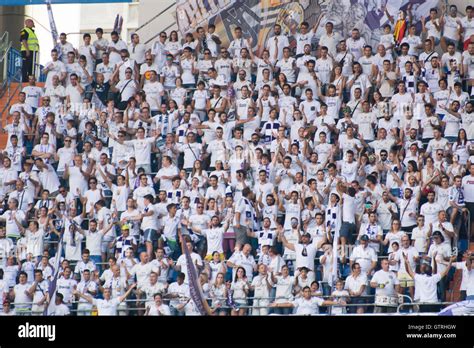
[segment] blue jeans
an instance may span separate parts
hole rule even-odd
[[[101,255],[91,255],[90,258],[95,264],[96,265],[96,269],[100,272],[102,271],[102,265],[100,263],[102,262]]]

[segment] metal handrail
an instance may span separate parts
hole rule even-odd
[[[6,79],[8,80],[7,85],[5,90],[8,91],[8,99],[6,104],[2,111],[0,113],[0,122],[2,118],[3,120],[3,114],[7,111],[10,106],[10,104],[13,99],[15,95],[22,85],[21,82],[17,85],[13,92],[11,92],[11,84],[12,80],[19,81],[21,81],[21,70],[18,70],[15,74],[13,78]]]
[[[12,46],[12,42],[11,41],[7,41],[9,40],[9,36],[8,32],[5,32],[0,39],[0,43],[1,42],[5,41],[6,42],[6,46],[5,51],[0,57],[0,63],[4,61],[7,56],[9,50]]]
[[[161,34],[158,31],[158,33],[153,36],[144,43],[147,44],[154,40],[155,39]],[[176,24],[176,21],[173,22],[173,23],[168,26],[164,29],[160,31],[160,32],[162,31],[166,31],[172,27]]]
[[[166,8],[161,11],[150,19],[140,26],[135,30],[137,32],[142,29],[156,19],[173,7],[177,6],[176,5],[176,3],[174,2]]]
[[[442,306],[447,305],[451,305],[459,302],[450,302],[447,301],[443,302],[415,302],[399,304],[399,305],[397,308],[397,313],[400,313],[400,308],[406,306],[413,306],[413,307],[421,305],[440,305]]]

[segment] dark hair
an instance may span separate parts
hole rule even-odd
[[[144,199],[146,199],[152,203],[153,205],[154,199],[153,195],[149,194],[148,194],[144,196]]]
[[[234,282],[237,281],[238,277],[237,279],[237,274],[240,269],[244,270],[243,271],[243,277],[246,277],[246,272],[245,268],[241,267],[238,267],[235,274]]]

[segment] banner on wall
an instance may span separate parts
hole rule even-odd
[[[216,25],[216,33],[227,47],[233,39],[233,29],[237,26],[241,27],[245,37],[252,37],[254,49],[260,52],[263,48],[267,39],[272,33],[272,27],[277,23],[281,25],[283,31],[289,34],[292,27],[306,21],[312,26],[322,12],[324,16],[316,33],[316,39],[324,32],[324,24],[329,21],[334,24],[334,30],[340,33],[345,37],[349,37],[353,28],[358,28],[367,43],[375,47],[383,33],[382,26],[390,21],[384,12],[385,7],[396,22],[400,10],[406,11],[410,7],[414,23],[421,26],[420,22],[421,16],[429,16],[429,9],[437,6],[445,1],[431,0],[302,0],[297,1],[285,0],[233,0],[177,0],[176,22],[182,35],[196,31],[197,27],[212,24]]]

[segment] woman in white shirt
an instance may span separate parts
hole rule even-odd
[[[340,65],[336,65],[333,70],[331,74],[330,84],[334,85],[336,88],[336,96],[341,97],[345,88],[346,80],[346,79],[342,74],[342,68]]]
[[[198,178],[199,180],[199,187],[202,188],[207,185],[208,177],[209,179],[207,171],[202,168],[202,163],[200,160],[196,160],[193,167],[189,177],[188,182],[192,180],[194,178]]]
[[[458,132],[457,138],[453,144],[452,150],[454,154],[458,155],[459,157],[459,164],[464,165],[466,165],[469,158],[469,149],[472,144],[472,142],[468,140],[467,139],[467,135],[465,130],[461,128]]]
[[[167,54],[169,54],[173,55],[174,60],[177,64],[179,62],[178,58],[181,53],[182,49],[182,47],[179,41],[177,31],[172,31],[169,37],[169,41],[166,43],[165,48],[167,50]]]
[[[387,233],[383,242],[383,243],[386,247],[388,244],[388,251],[386,252],[390,253],[393,251],[392,246],[392,242],[397,241],[400,246],[401,242],[401,238],[407,234],[401,230],[400,227],[401,227],[400,220],[396,219],[392,221],[392,226],[391,231]]]
[[[216,277],[214,282],[211,286],[210,292],[210,296],[212,299],[212,308],[215,315],[222,316],[227,316],[227,309],[221,307],[225,306],[227,296],[227,292],[226,285],[224,281],[224,273],[219,272]]]
[[[183,86],[183,81],[181,77],[177,77],[175,83],[176,83],[176,87],[170,91],[170,98],[175,101],[178,106],[179,109],[183,108],[184,110],[184,103],[186,98],[187,92],[187,91]]]
[[[244,316],[247,310],[246,308],[239,308],[238,306],[247,306],[247,297],[249,292],[250,286],[247,278],[245,269],[242,267],[238,267],[236,273],[235,279],[232,283],[231,288],[233,301],[237,306],[237,307],[232,308],[231,315],[234,316]]]
[[[425,220],[424,216],[418,216],[417,221],[417,226],[413,229],[411,238],[412,240],[412,244],[417,250],[419,254],[426,254],[428,250],[428,242],[430,238],[432,230],[432,225],[428,226],[425,225]]]

